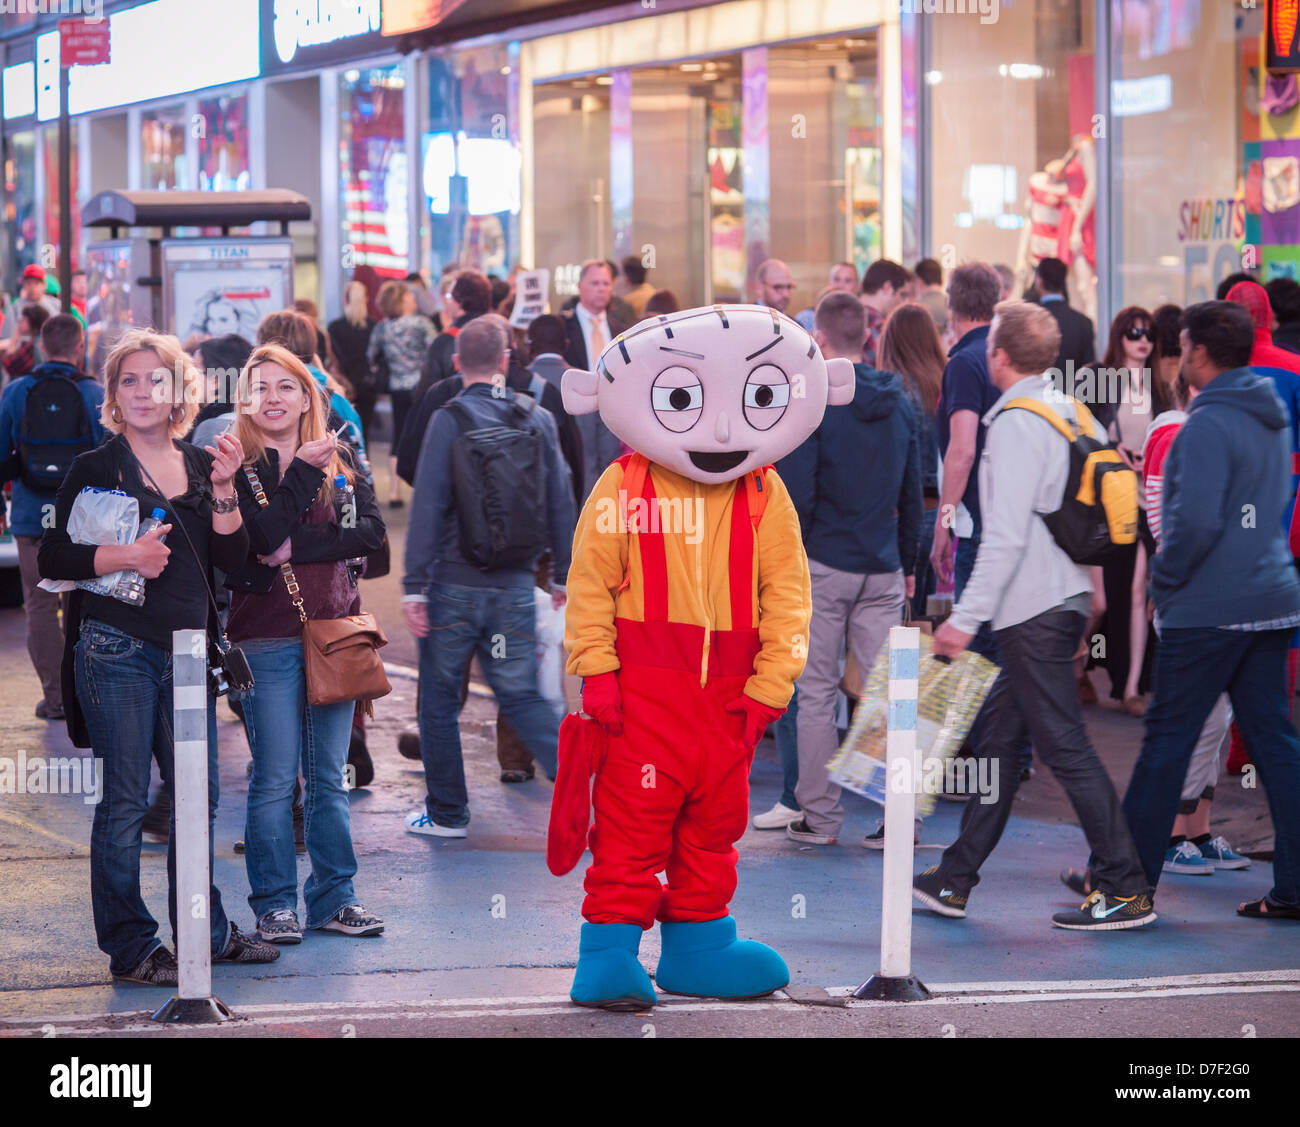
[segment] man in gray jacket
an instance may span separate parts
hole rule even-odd
[[[461,431],[449,405],[432,416],[420,453],[406,543],[403,609],[408,627],[419,640],[420,746],[429,794],[425,807],[405,817],[410,832],[443,837],[465,837],[469,813],[458,723],[462,677],[473,652],[519,741],[552,778],[556,773],[559,718],[539,692],[535,634],[535,558],[523,566],[484,570],[469,561],[461,546],[451,448]],[[465,324],[456,340],[456,353],[465,388],[451,403],[467,412],[476,428],[507,427],[540,432],[544,463],[547,532],[552,561],[550,583],[554,608],[563,607],[575,520],[569,473],[559,449],[554,418],[539,404],[520,419],[514,393],[505,385],[510,331],[502,318],[488,313]]]
[[[1090,604],[1090,572],[1060,549],[1042,517],[1061,508],[1069,472],[1069,447],[1063,435],[1031,410],[1007,406],[1017,398],[1038,400],[1061,417],[1075,422],[1077,403],[1059,393],[1046,376],[1056,357],[1061,334],[1048,311],[1027,302],[1003,302],[997,306],[986,345],[990,378],[1002,395],[983,418],[988,431],[978,472],[984,531],[972,575],[948,621],[934,634],[934,655],[952,658],[968,647],[982,622],[992,622],[1002,667],[984,707],[985,736],[979,751],[997,770],[997,791],[966,804],[958,838],[945,852],[939,865],[914,878],[914,898],[940,915],[964,918],[969,891],[979,882],[979,868],[1001,839],[1020,779],[1018,747],[1028,740],[1065,789],[1093,851],[1093,891],[1080,909],[1054,914],[1053,925],[1074,930],[1116,930],[1142,926],[1155,920],[1150,889],[1115,791],[1087,736],[1077,696],[1073,657],[1083,633]],[[1094,419],[1092,435],[1104,443],[1104,432]]]

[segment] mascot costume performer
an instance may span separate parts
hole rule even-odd
[[[547,864],[557,876],[571,871],[590,843],[578,964],[570,998],[581,1005],[618,1010],[642,1009],[656,1002],[655,988],[637,956],[642,932],[661,921],[658,987],[672,993],[725,999],[761,996],[789,984],[788,966],[771,947],[739,938],[728,907],[737,885],[735,844],[748,824],[749,767],[764,729],[784,712],[804,664],[811,613],[809,574],[796,511],[771,463],[797,448],[818,427],[827,406],[851,402],[855,376],[848,360],[827,360],[801,326],[765,306],[720,305],[658,317],[624,333],[603,350],[593,371],[569,369],[562,378],[563,406],[574,415],[594,412],[633,451],[609,465],[588,496],[576,530],[568,586],[565,638],[569,672],[582,678],[582,711],[564,719],[548,837]]]

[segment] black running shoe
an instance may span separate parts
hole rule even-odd
[[[291,909],[283,908],[264,913],[257,921],[257,934],[264,942],[276,944],[299,944],[302,940],[302,930],[295,912]]]
[[[966,914],[967,894],[958,892],[944,883],[939,874],[938,866],[934,866],[914,877],[912,894],[915,900],[936,913],[951,918],[964,918]]]
[[[171,800],[165,788],[160,788],[146,812],[142,826],[142,834],[145,840],[164,843],[168,842],[171,813]]]
[[[277,947],[241,933],[232,921],[230,938],[220,955],[213,957],[212,963],[262,964],[272,962],[279,958],[280,952]]]
[[[175,957],[166,947],[159,945],[133,970],[128,974],[112,976],[116,981],[137,983],[154,986],[167,986],[174,987],[178,985],[178,965]]]
[[[330,920],[321,926],[320,930],[336,932],[346,935],[359,937],[379,935],[384,931],[383,921],[369,913],[359,905],[351,905],[343,908]]]
[[[1112,896],[1098,889],[1092,892],[1078,909],[1054,914],[1052,920],[1054,926],[1072,930],[1100,931],[1128,929],[1147,925],[1158,918],[1154,911],[1151,896],[1146,892],[1131,896]]]
[[[374,768],[372,759],[368,751],[364,730],[354,726],[351,731],[351,738],[348,756],[348,765],[353,768],[353,787],[358,788],[368,787],[374,778]]]

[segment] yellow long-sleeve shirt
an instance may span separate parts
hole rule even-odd
[[[617,461],[606,469],[585,503],[576,531],[568,576],[565,639],[570,674],[593,676],[620,668],[615,619],[645,621],[641,534],[629,532],[619,519],[624,469]],[[701,484],[651,462],[649,472],[659,508],[667,575],[667,620],[703,628],[699,679],[705,684],[713,632],[733,630],[730,563],[732,514],[737,483]],[[763,478],[768,500],[756,533],[751,572],[751,623],[757,627],[759,649],[744,691],[758,701],[778,709],[787,706],[806,659],[811,613],[809,573],[796,511],[776,471],[769,469]],[[620,591],[626,574],[631,582]]]

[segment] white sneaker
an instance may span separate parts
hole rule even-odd
[[[467,834],[467,828],[463,826],[459,827],[450,827],[439,825],[430,819],[425,810],[421,809],[407,815],[404,820],[407,831],[419,834],[449,838],[465,838]]]
[[[801,811],[790,808],[778,801],[768,812],[754,816],[751,822],[754,828],[760,830],[776,830],[783,829],[796,819],[800,817]]]

